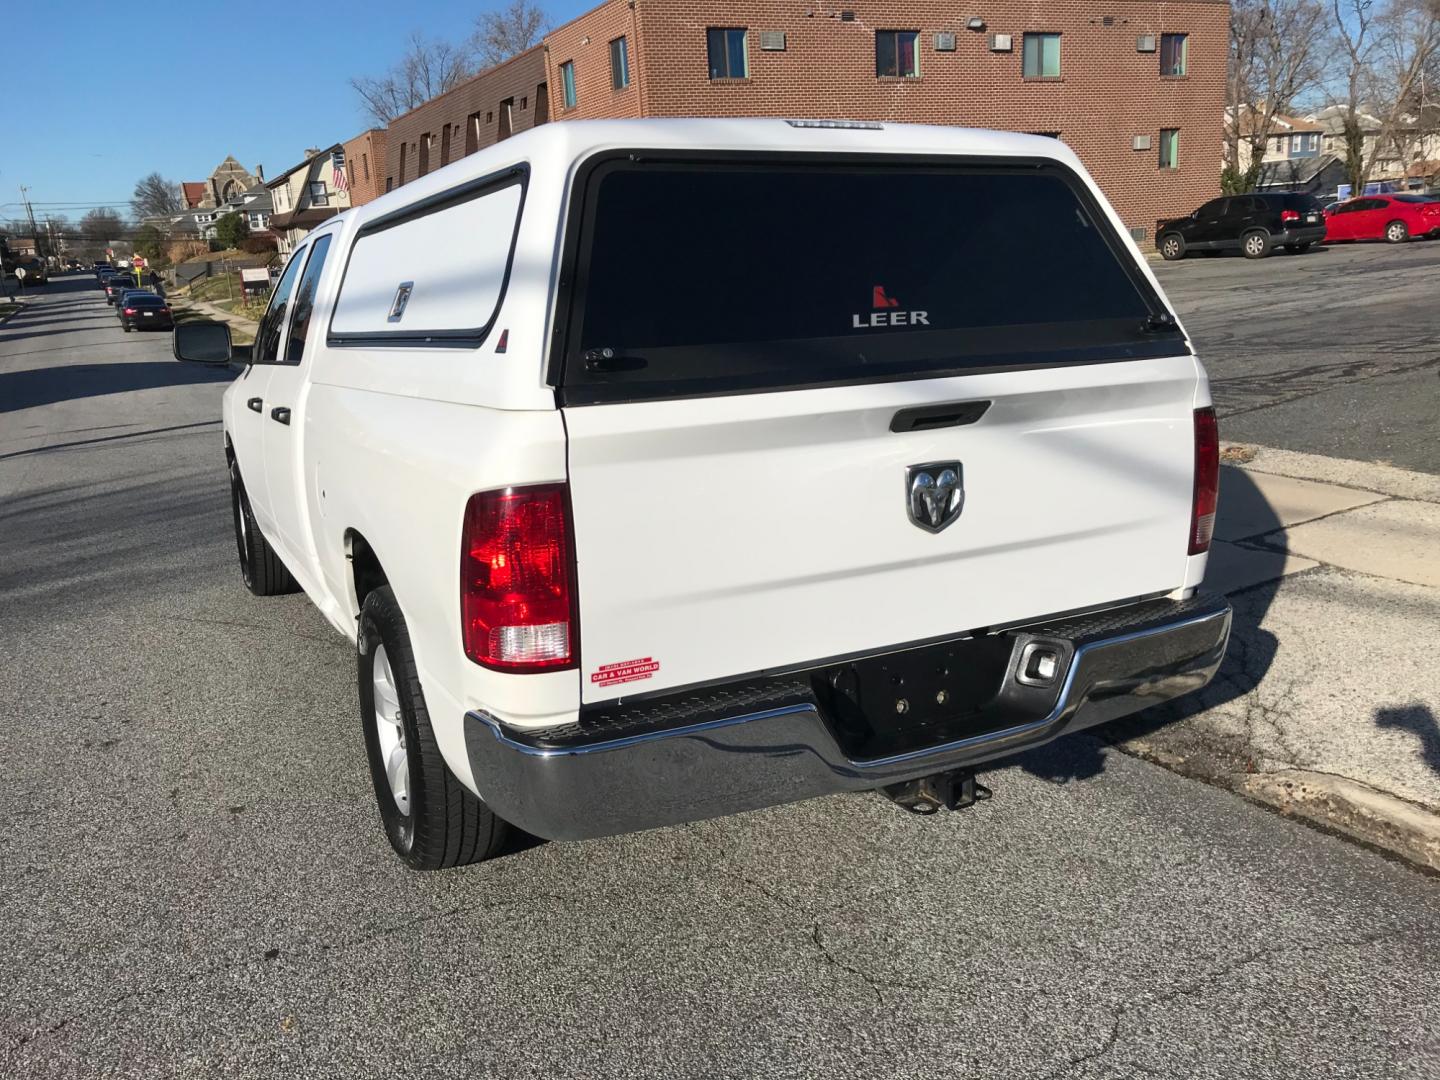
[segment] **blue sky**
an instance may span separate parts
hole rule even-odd
[[[38,216],[55,209],[76,221],[90,205],[110,205],[125,216],[136,180],[154,170],[175,181],[203,179],[229,153],[250,169],[260,163],[272,177],[299,161],[304,149],[346,139],[369,126],[348,78],[382,72],[398,59],[411,32],[457,41],[467,36],[478,13],[498,4],[491,0],[347,0],[335,3],[144,3],[118,6],[91,0],[4,0],[0,112],[0,220],[21,216],[18,185],[25,184]],[[586,0],[551,0],[542,4],[554,25],[594,6]]]

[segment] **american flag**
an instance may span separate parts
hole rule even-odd
[[[332,174],[331,185],[337,191],[347,191],[349,187],[343,151],[333,151],[332,156]]]

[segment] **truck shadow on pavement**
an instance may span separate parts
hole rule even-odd
[[[1374,719],[1376,726],[1382,729],[1398,729],[1413,734],[1419,742],[1418,754],[1424,764],[1433,772],[1440,776],[1440,726],[1434,713],[1427,705],[1414,703],[1409,705],[1377,709]]]
[[[1282,567],[1288,547],[1281,520],[1245,470],[1222,467],[1222,482],[1216,533],[1232,539],[1213,543],[1204,589],[1227,592],[1233,607],[1231,637],[1222,666],[1210,684],[1196,692],[1037,749],[990,767],[1018,766],[1038,778],[1057,783],[1088,779],[1104,772],[1107,746],[1147,735],[1249,694],[1266,678],[1278,650],[1278,638],[1261,624],[1285,580],[1280,577],[1246,586],[1244,574],[1236,574],[1232,556],[1240,552]],[[1440,734],[1431,715],[1430,730],[1435,733],[1430,747],[1436,756],[1426,760],[1440,762]],[[1407,715],[1396,727],[1422,722]]]
[[[0,373],[0,413],[46,405],[62,401],[164,387],[230,382],[235,376],[223,365],[214,367],[170,361],[147,361],[143,362],[63,365],[46,368]]]

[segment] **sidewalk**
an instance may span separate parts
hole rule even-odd
[[[228,312],[209,302],[194,300],[187,297],[178,296],[171,299],[173,304],[183,304],[188,309],[201,314],[208,318],[228,323],[232,329],[232,339],[238,344],[246,344],[253,342],[255,332],[258,328],[258,322]]]
[[[1228,593],[1236,611],[1230,648],[1220,675],[1204,690],[1115,731],[1121,748],[1440,871],[1440,563],[1440,477],[1379,465],[1270,449],[1225,447],[1219,516],[1205,587]]]

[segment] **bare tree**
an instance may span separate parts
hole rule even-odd
[[[1273,133],[1276,117],[1293,109],[1296,101],[1318,86],[1323,73],[1323,58],[1326,41],[1326,13],[1319,0],[1232,0],[1231,9],[1224,186],[1228,192],[1252,191],[1259,177],[1266,144]]]
[[[1348,178],[1354,194],[1360,194],[1383,156],[1395,155],[1402,171],[1408,163],[1408,151],[1420,126],[1425,78],[1440,51],[1440,0],[1330,0],[1332,29],[1338,61],[1333,93],[1341,120]]]
[[[1376,44],[1367,80],[1367,94],[1381,124],[1366,164],[1366,180],[1382,155],[1393,155],[1402,177],[1423,144],[1428,124],[1433,123],[1433,108],[1427,100],[1427,75],[1440,53],[1440,0],[1393,0],[1376,16]]]
[[[114,210],[107,208],[98,208],[88,212],[81,218],[79,223],[81,234],[87,239],[103,244],[107,241],[115,240],[121,238],[126,230],[119,216]]]
[[[350,85],[360,95],[366,111],[377,124],[386,125],[402,114],[453,88],[471,75],[473,68],[468,50],[438,41],[428,41],[417,33],[411,36],[407,51],[401,61],[381,76],[351,78]]]
[[[489,67],[503,62],[524,51],[540,41],[547,29],[548,20],[543,10],[528,0],[511,0],[508,6],[481,13],[477,18],[470,44],[480,67]]]
[[[156,171],[136,182],[131,203],[132,212],[137,220],[167,217],[177,213],[182,209],[178,184],[163,177]]]

